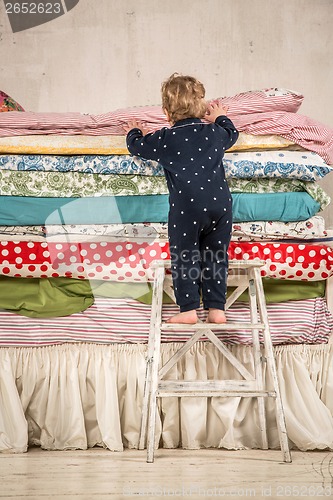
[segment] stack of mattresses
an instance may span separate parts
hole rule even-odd
[[[98,444],[114,450],[138,446],[151,295],[149,265],[152,260],[169,258],[167,231],[168,196],[161,164],[128,156],[122,124],[131,119],[141,119],[153,130],[167,125],[160,106],[120,110],[96,116],[73,113],[2,113],[0,119],[0,450],[24,451],[30,442],[51,449],[84,448]],[[333,275],[333,257],[323,219],[317,214],[330,200],[315,184],[316,180],[331,172],[333,132],[296,112],[303,98],[298,93],[272,90],[246,93],[222,100],[229,106],[230,116],[241,133],[237,144],[226,154],[224,162],[232,190],[234,225],[229,254],[232,259],[260,258],[267,262],[262,270],[273,341],[275,350],[289,437],[301,450],[332,446],[333,419],[330,413],[332,398],[329,376],[332,369],[332,350],[328,342],[332,326],[332,317],[324,298],[326,281]],[[171,398],[162,407],[164,418],[162,440],[166,447],[223,446],[233,448],[260,446],[260,434],[257,430],[255,402],[231,400],[232,412],[215,398],[203,404],[202,399],[178,403]],[[210,343],[201,342],[192,348],[183,364],[174,368],[176,378],[230,377],[229,368]],[[220,338],[232,344],[230,348],[245,365],[253,365],[248,332],[240,330],[230,335],[221,332]],[[186,337],[184,331],[163,336],[162,357],[166,360]],[[246,322],[248,313],[246,297],[226,313],[229,321]],[[278,446],[273,405],[268,408],[269,446]],[[163,313],[166,317],[178,310],[174,304],[164,303]],[[294,170],[306,172],[306,178],[291,178],[292,165]]]
[[[156,258],[169,258],[167,234],[168,193],[162,167],[158,163],[129,155],[121,124],[132,118],[143,119],[153,130],[166,123],[160,108],[133,108],[95,117],[91,126],[86,123],[91,117],[61,114],[10,113],[0,120],[0,226],[1,237],[0,268],[1,274],[0,287],[7,292],[1,294],[0,307],[25,316],[44,317],[66,316],[84,311],[87,318],[91,305],[99,303],[98,310],[115,308],[122,318],[124,311],[119,306],[119,299],[129,300],[126,317],[139,324],[141,320],[147,327],[145,315],[149,309],[150,291],[146,281],[151,278],[148,265]],[[317,152],[306,150],[288,138],[275,134],[255,135],[241,132],[238,142],[225,154],[224,163],[233,198],[233,236],[229,254],[232,259],[258,258],[267,261],[263,271],[267,301],[278,307],[281,326],[273,337],[274,343],[327,342],[331,329],[331,320],[324,297],[325,281],[333,272],[332,250],[324,244],[320,245],[313,239],[327,239],[323,218],[317,215],[331,200],[315,182],[330,172],[331,168]],[[224,100],[236,125],[238,120],[265,117],[259,134],[265,132],[267,116],[294,116],[303,98],[298,93],[276,90],[247,93]],[[81,324],[79,331],[92,333],[76,337],[72,334],[65,335],[64,341],[78,341],[82,338],[97,342],[125,341],[124,332],[112,317],[104,325],[104,334]],[[52,343],[52,329],[38,341],[35,332],[41,329],[31,322],[31,329],[24,340],[19,333],[19,327],[6,328],[2,341],[12,345],[29,344],[29,334],[36,344]],[[286,328],[294,307],[289,300],[303,300],[304,319],[318,317],[315,327],[312,318],[308,330]],[[128,322],[128,342],[147,340],[147,330],[136,333],[133,324]],[[250,338],[244,331],[231,336],[220,335],[229,342],[248,343]],[[133,306],[139,299],[146,310],[142,319]],[[230,318],[241,321],[245,311],[236,309],[230,313]],[[293,286],[284,286],[280,279],[294,280]],[[169,341],[178,340],[182,336],[175,334]],[[123,283],[129,281],[138,283],[129,287]],[[70,322],[81,322],[74,315]],[[281,314],[281,302],[284,308],[284,318]],[[275,132],[271,124],[268,131]]]

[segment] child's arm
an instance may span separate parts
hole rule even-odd
[[[221,103],[212,102],[207,105],[207,111],[205,117],[210,122],[215,123],[224,129],[224,135],[223,139],[225,143],[227,150],[237,141],[239,134],[235,126],[231,120],[227,117],[228,107],[224,107]]]
[[[154,133],[148,133],[148,129],[145,128],[141,122],[135,121],[130,121],[123,127],[125,132],[127,132],[127,136],[126,140],[127,144],[127,148],[132,155],[136,155],[146,159],[154,160],[159,161],[158,154],[158,147],[160,140],[160,132],[158,131]]]

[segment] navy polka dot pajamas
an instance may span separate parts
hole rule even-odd
[[[228,262],[227,250],[230,241],[232,226],[232,198],[226,181],[222,160],[225,151],[235,143],[238,137],[238,132],[230,119],[225,116],[219,116],[214,123],[205,123],[197,118],[190,118],[178,121],[170,128],[164,128],[156,132],[145,135],[137,128],[130,130],[127,135],[127,147],[131,154],[157,161],[163,166],[169,191],[169,209],[168,228],[173,282],[176,299],[182,313],[199,308],[201,295],[205,309],[214,308],[224,310],[226,298],[226,286]]]

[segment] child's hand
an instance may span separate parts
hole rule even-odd
[[[228,109],[229,108],[224,106],[219,102],[212,102],[207,104],[207,111],[205,117],[205,119],[211,122],[215,122],[216,118],[222,115],[227,115]]]
[[[123,128],[126,133],[135,128],[136,128],[140,129],[143,135],[146,135],[149,131],[141,122],[134,120],[132,120],[127,123],[128,124],[123,125]]]

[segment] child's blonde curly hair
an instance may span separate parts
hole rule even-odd
[[[207,109],[207,104],[205,100],[205,89],[202,83],[195,78],[190,76],[184,76],[174,72],[162,85],[161,91],[162,93],[162,105],[164,110],[168,113],[170,122],[175,123],[180,120],[188,118],[203,118]]]

